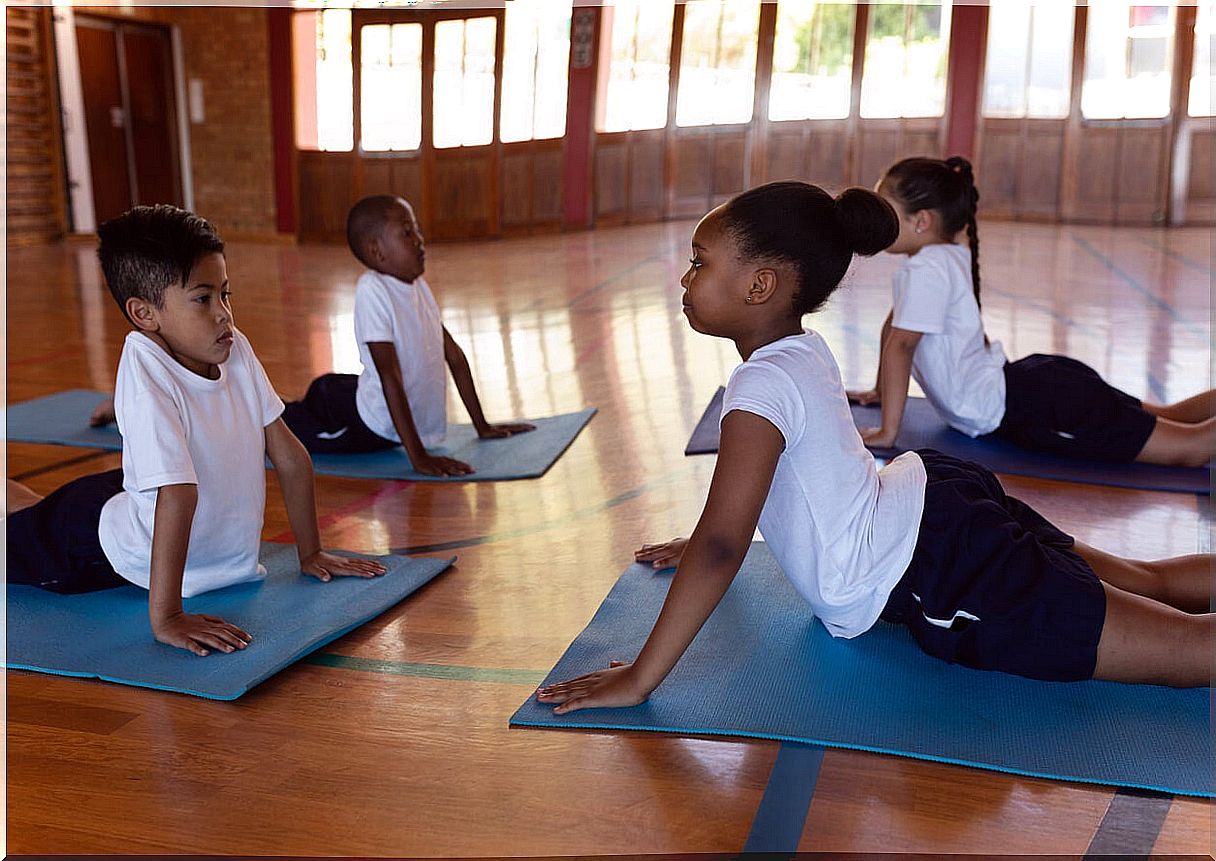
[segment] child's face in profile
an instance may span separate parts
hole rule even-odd
[[[165,291],[161,309],[146,303],[132,315],[139,329],[157,341],[184,367],[204,377],[215,379],[219,377],[218,366],[228,359],[232,349],[234,320],[231,305],[225,258],[220,252],[202,256],[195,264],[185,285],[178,283],[169,285]]]
[[[729,337],[746,308],[748,270],[738,258],[734,241],[722,231],[718,209],[707,214],[696,227],[692,239],[692,255],[689,268],[681,279],[683,312],[694,330],[706,334]]]
[[[425,246],[413,210],[407,202],[399,200],[398,205],[391,208],[387,215],[380,235],[377,239],[373,251],[378,269],[405,282],[412,282],[423,274],[425,265]]]

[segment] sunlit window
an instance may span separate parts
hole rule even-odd
[[[1212,99],[1213,85],[1216,79],[1212,64],[1213,44],[1216,38],[1213,25],[1216,14],[1216,3],[1206,2],[1198,5],[1195,35],[1193,70],[1189,88],[1188,113],[1192,116],[1212,116],[1214,112]]]
[[[597,129],[602,132],[612,132],[661,128],[666,125],[669,83],[671,42],[674,4],[671,0],[617,0],[613,4],[604,6],[602,39],[612,39],[607,83],[601,94],[597,112]]]
[[[563,137],[565,131],[567,88],[570,39],[571,0],[513,0],[506,8],[501,117],[501,139],[506,142]]]
[[[1022,118],[1062,118],[1068,115],[1071,84],[1071,60],[1074,24],[1074,6],[1055,0],[990,0],[986,67],[984,79],[983,114],[987,117]]]
[[[350,151],[353,146],[353,108],[350,10],[335,9],[312,12],[298,12],[293,19],[293,47],[295,74],[296,137],[299,148],[329,151]]]
[[[1087,19],[1085,75],[1081,99],[1082,114],[1087,119],[1164,118],[1169,113],[1171,32],[1173,27],[1173,16],[1169,5],[1140,5],[1114,0],[1090,0]]]
[[[421,142],[421,71],[422,25],[415,23],[402,24],[382,24],[363,26],[360,31],[361,145],[365,151],[405,151],[419,149]]]
[[[845,118],[849,113],[854,32],[857,8],[851,4],[790,1],[779,3],[774,45],[773,68],[769,107],[769,120],[793,120],[817,118]]]
[[[493,137],[494,76],[496,21],[492,16],[475,18],[439,21],[435,24],[434,119],[433,143],[438,148],[491,144]]]
[[[943,115],[945,106],[946,74],[950,19],[950,4],[883,3],[870,6],[860,111],[862,116],[869,118],[934,117]]]
[[[685,10],[676,112],[677,126],[691,126],[748,122],[752,117],[754,97],[756,52],[760,3],[753,0],[735,0],[729,3],[716,0],[688,0]]]

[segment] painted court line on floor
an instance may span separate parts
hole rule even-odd
[[[823,747],[799,743],[783,742],[780,747],[743,851],[747,853],[795,853],[801,840],[810,805],[817,782],[824,751]]]
[[[316,652],[304,659],[303,663],[318,666],[390,675],[461,681],[474,681],[538,687],[546,675],[545,671],[504,668],[491,668],[393,661],[358,657],[326,652]]]
[[[1173,800],[1172,795],[1120,788],[1114,794],[1103,818],[1087,849],[1084,859],[1094,859],[1115,855],[1123,859],[1148,858],[1160,832]]]
[[[116,454],[117,452],[102,450],[56,462],[15,475],[8,477],[13,480],[20,482],[37,476],[56,471],[62,468]]]

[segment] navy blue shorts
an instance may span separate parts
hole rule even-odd
[[[34,586],[60,593],[80,593],[126,585],[127,581],[115,572],[102,550],[98,536],[98,529],[101,510],[108,500],[123,490],[123,474],[121,468],[107,472],[81,477],[61,487],[34,505],[13,513],[7,519],[7,580],[9,584]]]
[[[366,453],[394,447],[399,444],[381,437],[368,428],[359,416],[356,404],[358,376],[351,374],[331,374],[320,376],[312,382],[303,400],[286,403],[283,415],[284,422],[311,453]]]
[[[1141,401],[1105,382],[1096,371],[1083,363],[1063,356],[1035,354],[1005,365],[1006,397],[1005,416],[993,434],[1023,448],[1093,461],[1134,462],[1156,426],[1156,416],[1144,409]]]
[[[1089,565],[1072,549],[1075,541],[1021,501],[1007,495],[994,475],[984,467],[930,450],[920,451],[928,476],[925,505],[912,562],[891,595],[881,618],[905,625],[925,652],[941,659],[977,669],[996,670],[1042,680],[1071,681],[1092,678],[1106,607],[1104,587]]]

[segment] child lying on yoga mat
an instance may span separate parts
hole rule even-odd
[[[114,405],[123,439],[122,469],[76,479],[44,498],[13,482],[8,482],[8,581],[70,594],[134,583],[149,590],[149,619],[156,640],[202,655],[244,649],[253,636],[218,617],[183,612],[182,598],[265,576],[258,557],[265,502],[265,458],[269,456],[278,474],[303,573],[328,581],[334,576],[373,577],[385,572],[374,560],[344,558],[323,550],[319,539],[310,456],[280,418],[283,408],[245,336],[235,328],[222,241],[208,221],[171,206],[140,206],[101,226],[99,256],[109,289],[134,330],[127,335],[118,368]]]
[[[1092,368],[1070,357],[1036,354],[1008,363],[999,343],[986,339],[980,312],[980,285],[977,209],[978,197],[970,163],[961,157],[947,159],[907,158],[890,167],[879,184],[878,193],[891,203],[899,217],[899,234],[887,251],[908,258],[893,278],[894,306],[882,328],[876,387],[848,395],[861,404],[881,404],[881,426],[861,432],[865,444],[878,448],[893,446],[903,417],[910,376],[915,378],[940,416],[955,429],[972,437],[990,434],[1027,449],[1095,461],[1148,463],[1197,467],[1209,463],[1216,443],[1216,393],[1210,390],[1171,405],[1148,404],[1107,384]],[[969,244],[955,244],[955,236],[965,229]]]
[[[842,279],[854,254],[871,255],[890,245],[899,233],[898,219],[891,206],[869,190],[849,189],[835,199],[816,186],[782,181],[751,189],[712,211],[694,229],[691,266],[682,279],[684,312],[694,330],[732,340],[743,360],[730,377],[724,399],[719,456],[703,513],[690,539],[641,548],[636,558],[659,567],[678,563],[661,613],[637,659],[543,688],[537,698],[562,713],[584,708],[634,705],[646,700],[679,660],[738,572],[757,524],[783,571],[834,637],[863,635],[880,618],[906,625],[923,651],[950,662],[1048,680],[1104,679],[1186,686],[1209,685],[1216,617],[1208,612],[1212,557],[1197,555],[1156,563],[1127,561],[1076,542],[1023,503],[1008,495],[986,468],[929,450],[905,453],[879,470],[855,427],[835,360],[821,336],[802,327],[802,316],[820,308]]]

